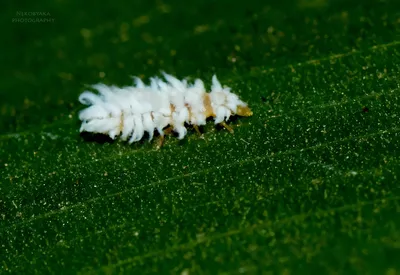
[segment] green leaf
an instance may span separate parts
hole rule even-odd
[[[283,274],[397,274],[400,270],[400,193],[397,180],[400,176],[400,104],[399,81],[400,48],[399,1],[331,1],[327,0],[263,1],[250,0],[242,2],[222,1],[143,1],[94,2],[43,1],[23,4],[9,3],[0,11],[3,35],[0,92],[0,272],[7,274],[99,274],[103,273],[148,274],[228,274],[269,272]],[[86,85],[100,82],[119,85],[131,85],[131,74],[147,78],[158,74],[162,70],[180,77],[202,78],[209,87],[213,73],[252,107],[254,115],[248,118],[235,118],[229,124],[234,130],[234,134],[208,123],[200,137],[192,128],[184,140],[168,137],[164,146],[158,151],[156,140],[132,144],[79,134],[78,112],[84,107],[76,100]]]

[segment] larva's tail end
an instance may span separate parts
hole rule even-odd
[[[240,116],[249,117],[253,115],[253,113],[249,107],[247,106],[243,106],[239,105],[237,108],[236,114]]]

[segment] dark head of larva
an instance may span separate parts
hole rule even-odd
[[[241,105],[237,107],[237,109],[236,114],[240,116],[248,117],[253,115],[253,113],[250,108],[246,105],[247,106],[241,106]]]

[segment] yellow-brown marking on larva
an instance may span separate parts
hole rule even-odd
[[[205,110],[205,114],[206,118],[210,117],[214,117],[216,116],[214,112],[211,104],[211,100],[209,94],[205,93],[204,96],[203,101]]]
[[[171,118],[172,118],[172,116],[176,109],[175,105],[171,104],[170,105],[171,115],[170,113]],[[173,120],[171,119],[171,123],[169,126],[173,128],[174,128],[174,125],[172,124]]]
[[[190,105],[187,103],[185,103],[185,106],[188,110],[189,116],[189,120],[191,123],[192,114]]]
[[[172,115],[175,111],[176,110],[175,105],[171,104],[170,104],[171,118],[172,116]]]
[[[118,134],[122,132],[123,131],[124,123],[124,112],[121,112],[119,127],[119,132]]]

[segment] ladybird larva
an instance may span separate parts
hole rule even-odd
[[[150,85],[146,85],[137,77],[133,77],[135,85],[121,88],[113,85],[97,84],[90,86],[100,93],[96,94],[85,90],[79,97],[80,103],[90,106],[79,112],[79,118],[82,122],[79,132],[88,132],[105,134],[114,139],[118,136],[125,141],[129,139],[129,144],[141,140],[146,131],[149,135],[149,140],[153,139],[154,133],[156,129],[163,140],[165,131],[175,131],[178,135],[178,139],[183,139],[187,133],[185,123],[191,125],[198,131],[198,126],[206,124],[206,118],[213,117],[215,124],[219,124],[231,131],[231,128],[225,123],[232,115],[245,116],[251,116],[253,113],[245,102],[241,101],[237,95],[230,92],[231,88],[222,86],[215,74],[212,78],[211,92],[207,93],[202,80],[196,79],[192,85],[185,80],[181,80],[163,72],[166,82],[157,77],[150,77]]]

